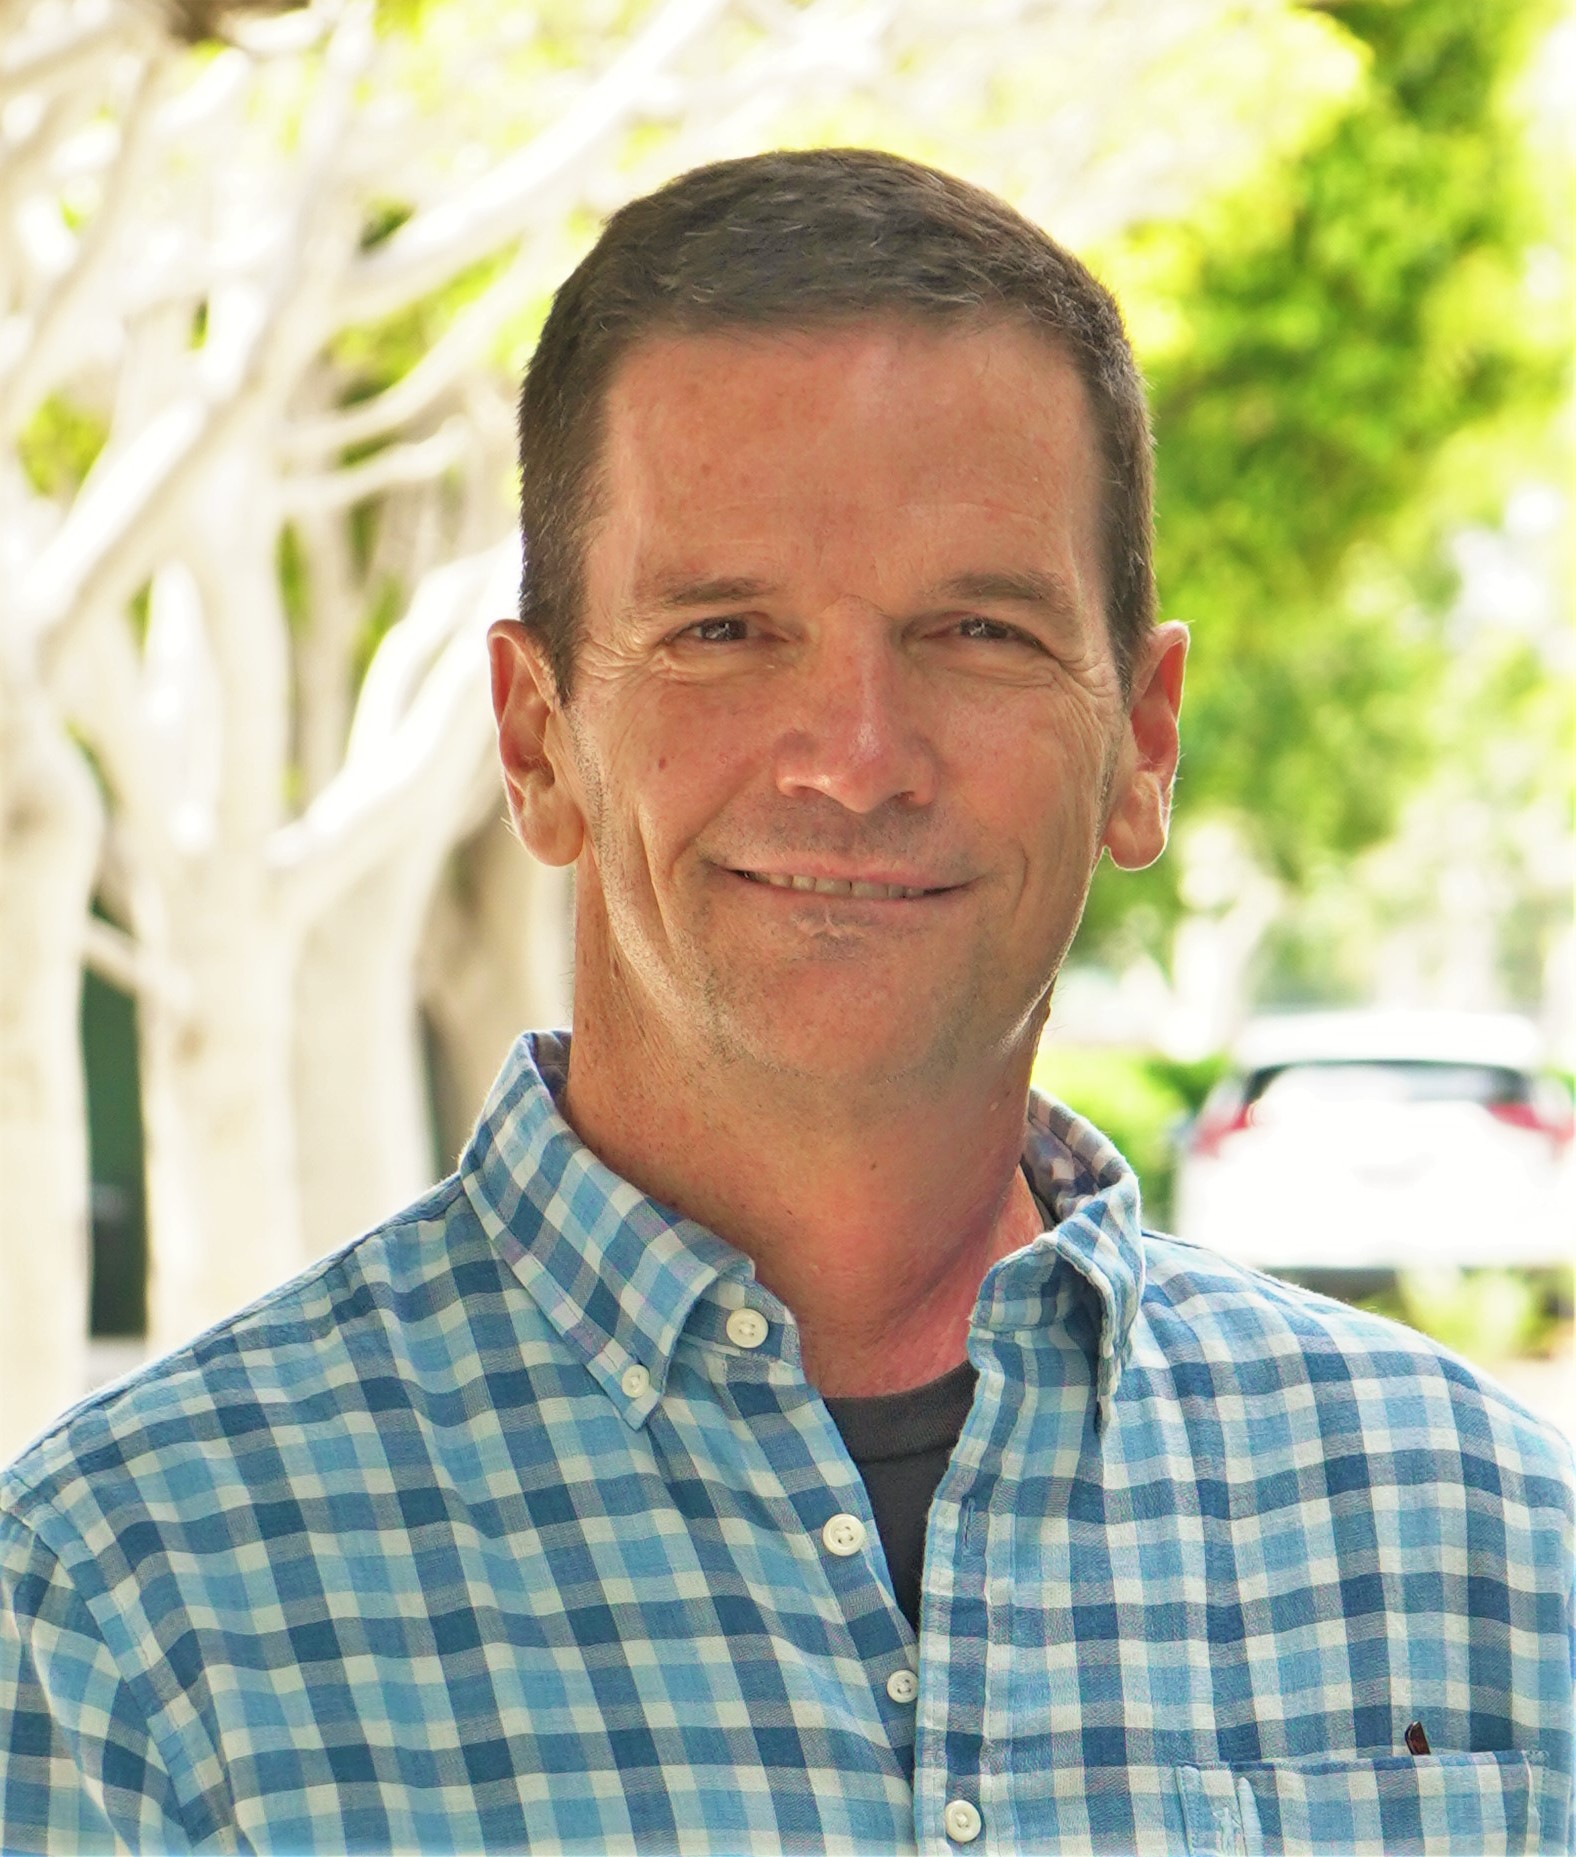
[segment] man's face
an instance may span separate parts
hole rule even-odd
[[[520,634],[495,640],[495,694],[512,801],[525,842],[555,862],[577,857],[577,1011],[612,1011],[662,1049],[826,1082],[917,1084],[1009,1056],[1035,1038],[1103,841],[1123,863],[1148,862],[1162,847],[1184,639],[1166,627],[1138,663],[1134,715],[1124,703],[1105,626],[1097,496],[1102,467],[1082,387],[1071,367],[1031,333],[1001,324],[966,332],[886,320],[817,332],[648,338],[617,372],[606,402],[600,507],[586,544],[584,624],[572,702],[558,709],[537,653]]]

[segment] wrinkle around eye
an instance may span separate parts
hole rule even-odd
[[[693,620],[653,642],[651,661],[653,668],[675,676],[710,678],[778,666],[782,661],[781,645],[785,642],[775,628],[751,614],[719,614]],[[720,631],[723,636],[707,636]]]
[[[1015,661],[1021,668],[1036,662],[1047,670],[1059,663],[1062,655],[1051,643],[1031,629],[990,615],[965,613],[950,616],[925,635],[927,642],[950,653],[960,654],[965,662],[983,665],[999,660]]]
[[[752,612],[715,614],[698,618],[668,632],[657,642],[657,649],[666,659],[687,661],[741,657],[775,659],[796,641],[793,632],[770,618]]]

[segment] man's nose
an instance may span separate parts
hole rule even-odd
[[[871,813],[890,801],[923,806],[935,798],[939,766],[915,672],[894,640],[864,634],[824,641],[797,675],[793,716],[777,748],[776,783],[785,796],[811,791],[821,793],[854,813]]]

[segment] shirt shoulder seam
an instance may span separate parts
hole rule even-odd
[[[302,1292],[345,1265],[357,1251],[380,1237],[417,1222],[447,1216],[457,1200],[470,1210],[461,1176],[453,1173],[435,1185],[426,1195],[332,1250],[245,1305],[207,1326],[184,1342],[109,1385],[96,1389],[66,1408],[9,1463],[0,1467],[0,1513],[10,1512],[22,1519],[28,1499],[53,1506],[47,1491],[80,1474],[74,1447],[63,1461],[49,1449],[73,1426],[94,1412],[102,1412],[156,1378],[166,1377],[186,1366],[197,1367],[196,1351],[218,1335],[237,1333],[291,1295]]]

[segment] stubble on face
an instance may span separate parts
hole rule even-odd
[[[805,897],[796,907],[792,950],[777,942],[764,962],[722,922],[709,873],[811,862],[819,855],[883,864],[910,857],[911,830],[885,821],[853,829],[834,817],[807,831],[804,818],[729,818],[719,824],[716,850],[698,848],[661,882],[654,881],[641,843],[610,816],[605,778],[594,747],[570,721],[587,825],[586,853],[576,887],[576,946],[581,970],[598,973],[598,986],[577,991],[576,1026],[593,1010],[656,1067],[741,1080],[754,1075],[784,1101],[855,1117],[887,1102],[942,1095],[966,1065],[992,1053],[1003,1062],[1035,1050],[1050,1011],[1054,983],[1082,911],[1110,808],[1118,744],[1107,740],[1075,905],[1061,917],[1063,933],[1048,933],[1037,968],[1026,980],[1016,1015],[1002,1021],[1000,992],[1002,951],[961,936],[943,988],[945,1009],[912,1042],[849,1048],[837,992],[827,996],[828,1024],[819,1029],[805,1019],[805,998],[830,970],[869,975],[871,992],[881,987],[880,956],[867,929],[832,904]],[[909,1013],[912,1002],[894,985],[882,1016],[891,1024]],[[799,1037],[781,1037],[785,1009],[798,1013]],[[995,1043],[982,1054],[980,1030],[995,1023]],[[788,998],[781,1008],[770,996],[776,982]]]
[[[912,1059],[895,1063],[859,1062],[841,1076],[826,1060],[826,1047],[842,1044],[841,1027],[808,1039],[812,1052],[779,1034],[785,1012],[770,998],[774,981],[793,996],[805,1034],[803,993],[828,969],[857,974],[873,960],[871,931],[833,904],[807,896],[796,900],[792,926],[766,949],[741,938],[725,918],[723,886],[737,880],[722,873],[832,858],[878,863],[908,856],[909,833],[881,825],[854,832],[835,819],[822,818],[819,830],[778,818],[726,819],[718,824],[715,842],[686,848],[671,870],[654,876],[641,840],[608,807],[608,785],[594,745],[570,708],[566,714],[586,817],[586,848],[576,887],[576,967],[597,976],[596,987],[577,989],[577,1026],[581,1019],[580,1000],[639,1040],[649,1056],[702,1071],[711,1066],[736,1077],[749,1071],[818,1096],[831,1084],[880,1091],[910,1087],[954,1068],[962,1051],[964,1028],[978,1019],[983,990],[980,973],[971,970],[951,1003],[953,1022]]]

